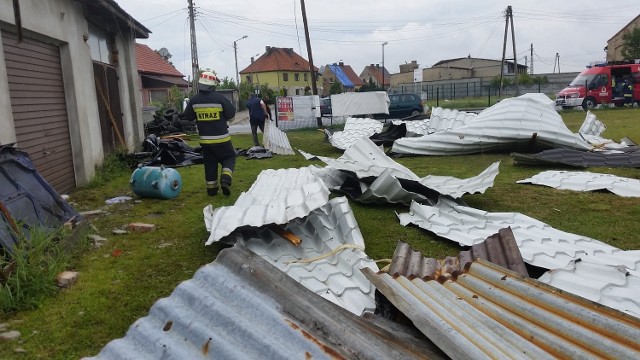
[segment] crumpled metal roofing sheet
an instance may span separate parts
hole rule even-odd
[[[586,135],[600,136],[606,129],[606,126],[602,122],[598,120],[595,114],[594,114],[588,109],[585,119],[578,132],[579,134]]]
[[[199,269],[193,278],[180,284],[169,297],[158,300],[151,308],[148,315],[134,322],[123,338],[111,341],[92,359],[170,360],[197,359],[340,359],[367,358],[404,359],[445,358],[440,351],[427,341],[384,329],[329,302],[307,290],[248,249],[238,246],[222,250],[215,261]]]
[[[364,138],[359,140],[346,150],[342,156],[337,159],[311,155],[301,151],[305,158],[309,159],[316,158],[324,162],[330,167],[354,173],[359,180],[365,179],[376,178],[369,188],[368,184],[361,183],[362,193],[369,192],[372,197],[368,201],[366,197],[358,200],[368,202],[378,202],[382,199],[397,199],[393,201],[409,204],[411,200],[417,200],[421,197],[413,197],[417,190],[411,191],[402,188],[401,181],[395,181],[390,177],[396,177],[397,179],[413,181],[426,188],[421,195],[422,199],[434,190],[442,194],[458,198],[467,193],[482,193],[488,188],[492,186],[499,171],[499,162],[494,163],[477,176],[465,179],[460,179],[448,176],[440,176],[430,175],[420,178],[409,169],[398,163],[389,157],[369,139]]]
[[[265,130],[263,138],[263,144],[265,148],[269,150],[275,154],[284,155],[294,155],[294,152],[290,144],[286,133],[282,131],[276,127],[274,122],[270,120],[265,120]]]
[[[295,246],[266,228],[243,232],[237,232],[235,236],[236,244],[243,244],[249,249],[315,293],[357,315],[361,315],[367,311],[373,312],[375,308],[374,288],[358,269],[366,267],[378,272],[378,265],[364,253],[365,243],[348,201],[345,197],[338,197],[331,200],[324,206],[312,212],[303,219],[294,219],[283,228],[301,238],[301,244]],[[315,258],[318,260],[308,261]]]
[[[233,206],[213,208],[210,204],[203,209],[205,223],[207,230],[211,232],[206,245],[213,243],[232,233],[236,229],[243,226],[258,227],[269,224],[285,224],[293,219],[303,217],[328,202],[330,192],[321,179],[315,176],[309,167],[303,168],[281,169],[275,170],[271,169],[263,170],[249,190],[240,195]]]
[[[640,180],[622,177],[610,174],[586,172],[552,171],[544,171],[529,178],[517,181],[517,183],[528,183],[547,186],[562,190],[589,191],[607,190],[617,195],[625,197],[640,197]]]
[[[602,358],[631,359],[640,358],[640,320],[574,296],[480,259],[472,264],[465,273],[441,283],[417,278],[410,280],[403,276],[393,277],[385,273],[376,274],[368,269],[362,270],[376,287],[426,335],[449,356],[456,359],[543,359],[558,358],[573,359]]]
[[[540,221],[519,213],[492,213],[457,204],[451,200],[441,197],[436,205],[432,206],[421,205],[415,202],[411,205],[409,213],[398,214],[399,222],[405,226],[411,223],[442,237],[456,242],[464,246],[470,246],[484,241],[485,238],[505,227],[511,227],[523,258],[527,263],[548,269],[554,269],[564,267],[574,260],[581,258],[585,260],[619,266],[624,257],[624,251],[600,241],[591,238],[562,231],[554,228]]]
[[[457,257],[446,257],[442,260],[424,257],[421,253],[412,249],[409,244],[399,241],[394,253],[388,272],[393,277],[403,276],[409,279],[418,278],[425,280],[437,280],[441,282],[449,278],[454,277],[463,272],[466,265],[480,258],[501,266],[522,275],[528,276],[528,272],[510,228],[505,228],[489,237],[483,242],[472,246],[469,250],[461,251]]]
[[[466,124],[468,120],[475,118],[478,114],[474,113],[463,112],[455,109],[449,109],[438,107],[432,108],[430,118],[423,120],[394,120],[392,123],[397,125],[405,123],[408,132],[418,135],[431,134],[431,133],[448,131]]]
[[[637,147],[630,147],[624,152],[612,153],[584,151],[572,149],[552,149],[543,151],[536,154],[530,154],[512,153],[515,165],[546,165],[559,164],[577,167],[593,167],[597,166],[612,167],[623,167],[640,168],[640,152]]]
[[[19,226],[26,235],[30,232],[30,228],[39,227],[53,229],[61,226],[70,219],[80,215],[58,194],[36,169],[27,153],[19,150],[10,145],[0,145],[0,247],[10,252],[19,240],[15,234]]]
[[[383,128],[383,125],[380,121],[368,118],[353,118],[349,117],[346,121],[343,131],[338,131],[328,136],[328,141],[336,148],[344,150],[348,148],[362,138],[368,138],[373,134],[381,132]]]
[[[560,116],[552,105],[542,98],[545,94],[526,94],[519,97],[505,99],[483,111],[464,125],[445,132],[438,132],[420,137],[404,138],[396,140],[392,148],[392,153],[423,155],[455,155],[468,154],[510,148],[519,145],[530,144],[543,145],[551,147],[566,147],[580,149],[592,149],[591,145],[568,129]]]
[[[638,298],[640,291],[640,274],[636,271],[630,271],[625,267],[600,264],[577,260],[572,262],[564,268],[549,270],[537,280],[568,292],[569,292],[640,318],[640,305]]]

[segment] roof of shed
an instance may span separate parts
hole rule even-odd
[[[185,76],[178,71],[175,67],[166,60],[159,54],[146,45],[137,43],[135,45],[137,65],[140,73],[154,74],[177,77],[183,78]]]

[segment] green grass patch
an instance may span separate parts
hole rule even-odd
[[[24,231],[17,234],[18,243],[10,252],[6,251],[0,259],[0,301],[0,313],[5,314],[17,311],[34,309],[40,306],[44,300],[57,292],[56,276],[68,266],[69,256],[65,254],[60,243],[62,233],[61,230],[50,230],[42,228],[31,228],[28,237]]]
[[[104,180],[71,193],[71,201],[77,210],[103,209],[106,213],[90,220],[100,235],[109,239],[102,247],[87,250],[72,259],[71,267],[80,273],[77,283],[71,288],[44,299],[33,309],[3,315],[1,321],[23,334],[20,344],[5,344],[0,350],[0,358],[41,359],[69,359],[95,355],[110,341],[124,336],[127,330],[135,320],[148,314],[149,309],[158,299],[168,296],[180,282],[191,279],[198,268],[213,261],[225,245],[204,246],[208,234],[204,225],[202,211],[208,203],[216,207],[233,205],[240,193],[249,189],[262,169],[294,168],[312,165],[324,166],[322,162],[305,160],[300,154],[258,160],[237,159],[231,196],[207,197],[203,165],[178,168],[183,184],[182,192],[177,198],[168,200],[148,199],[107,206],[104,200],[123,195],[134,196],[128,182],[131,172],[125,165],[116,163]],[[420,176],[433,175],[447,175],[462,178],[475,176],[495,161],[501,161],[500,172],[493,187],[482,194],[467,195],[463,199],[472,207],[491,212],[518,212],[547,223],[561,230],[594,238],[624,249],[640,249],[640,199],[624,198],[608,193],[562,191],[547,187],[514,183],[543,171],[568,168],[515,166],[509,154],[498,153],[461,156],[404,157],[394,159]],[[407,212],[409,208],[401,205],[368,205],[351,202],[351,206],[365,241],[367,254],[375,260],[391,258],[398,241],[405,241],[425,255],[438,258],[456,254],[462,249],[453,242],[441,239],[417,227],[399,225],[395,212]],[[625,136],[640,141],[640,111],[632,109],[595,110],[596,115],[609,127],[603,135],[616,141]],[[324,133],[314,128],[286,133],[293,148],[328,157],[339,157],[343,152],[323,141]],[[113,235],[111,230],[123,227],[132,222],[155,223],[156,232]],[[560,113],[571,131],[577,131],[586,115],[580,111],[565,111]],[[640,178],[639,169],[591,168],[586,171],[609,173],[625,177]],[[232,135],[233,147],[246,149],[252,146],[251,134]],[[17,346],[24,348],[27,353],[17,355],[13,349]]]

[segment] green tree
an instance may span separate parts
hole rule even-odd
[[[339,81],[335,81],[331,84],[330,89],[330,94],[339,94],[343,92],[343,88]]]
[[[629,60],[640,59],[640,27],[636,27],[631,31],[626,33],[622,35],[623,42],[622,51],[622,55],[625,60]]]
[[[224,77],[218,86],[218,88],[223,89],[238,89],[237,85],[234,80],[229,78],[230,77]]]
[[[547,76],[535,76],[533,77],[532,78],[532,82],[535,84],[545,84],[549,83]]]
[[[383,91],[385,90],[380,87],[379,87],[373,82],[372,78],[369,78],[369,81],[362,86],[359,91],[362,92],[375,91],[379,91],[379,90]]]
[[[533,79],[532,76],[527,73],[523,73],[525,74],[518,74],[518,83],[524,85],[529,85],[533,83]]]

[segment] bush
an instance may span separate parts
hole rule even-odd
[[[0,311],[4,313],[37,308],[43,300],[57,291],[56,276],[68,266],[69,258],[62,250],[59,242],[61,235],[61,230],[52,230],[41,228],[31,228],[29,232],[29,238],[22,233],[17,236],[19,243],[13,248],[11,252],[5,251],[4,255],[0,260],[0,265],[2,272],[0,279]]]

